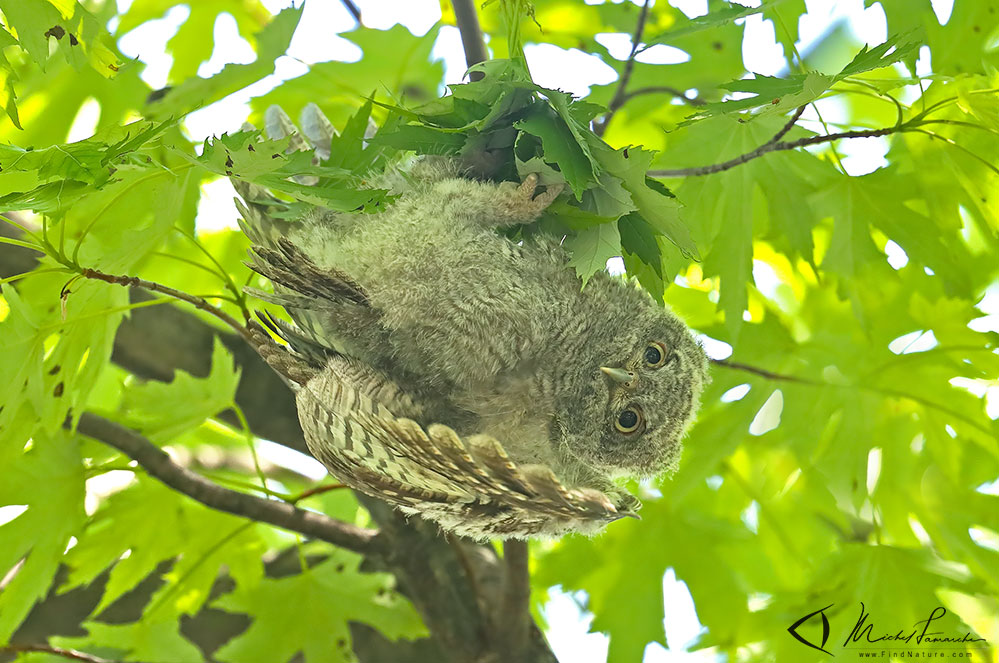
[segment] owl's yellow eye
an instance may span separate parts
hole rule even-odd
[[[635,406],[630,406],[620,413],[615,423],[615,427],[619,432],[627,434],[636,432],[643,425],[643,419],[640,410]]]
[[[659,368],[668,363],[675,357],[674,353],[668,350],[665,345],[657,341],[653,341],[646,348],[644,354],[644,359],[647,365],[652,368]]]

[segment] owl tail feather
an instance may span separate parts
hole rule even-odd
[[[277,240],[277,250],[261,246],[253,247],[253,262],[246,265],[254,271],[276,283],[302,295],[316,299],[337,303],[347,302],[368,307],[370,303],[367,295],[361,287],[347,275],[333,268],[321,269],[307,256],[290,241],[282,237]]]

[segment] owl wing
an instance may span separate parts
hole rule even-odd
[[[428,418],[422,406],[383,374],[330,348],[323,322],[335,319],[339,331],[365,328],[377,336],[381,314],[371,307],[363,290],[345,274],[318,268],[287,239],[290,224],[282,219],[283,203],[263,188],[234,179],[241,228],[255,246],[252,268],[279,286],[273,294],[250,289],[252,294],[287,308],[298,327],[272,320],[270,325],[312,368],[302,368],[297,393],[299,415],[310,451],[340,480],[357,490],[389,502],[402,510],[437,522],[446,530],[479,539],[557,536],[572,531],[594,533],[613,520],[634,515],[640,503],[631,495],[610,490],[613,499],[597,488],[566,488],[548,466],[516,466],[498,440],[486,435],[459,436],[453,429],[440,423],[420,424]],[[333,127],[313,103],[302,110],[301,133],[279,107],[271,107],[265,117],[265,130],[270,138],[290,137],[288,151],[313,150],[317,159],[328,158]],[[524,194],[534,205],[547,206],[548,200],[533,200],[534,180],[528,181]]]
[[[425,427],[407,415],[419,417],[423,409],[388,379],[353,359],[335,356],[326,368],[302,386],[297,395],[300,417],[310,450],[333,474],[351,487],[387,501],[404,510],[438,522],[444,529],[475,538],[554,536],[570,531],[595,532],[608,522],[634,514],[635,498],[614,501],[598,489],[565,487],[547,466],[517,467],[497,440],[484,434],[461,438],[451,427],[436,423]]]

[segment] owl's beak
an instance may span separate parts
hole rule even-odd
[[[625,384],[630,382],[634,376],[630,373],[620,368],[612,368],[601,366],[600,369],[602,372],[613,380],[620,383]]]

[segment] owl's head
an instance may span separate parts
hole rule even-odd
[[[607,475],[651,476],[675,469],[680,453],[683,437],[698,407],[701,392],[708,380],[706,355],[688,327],[672,312],[658,305],[644,292],[621,280],[609,276],[596,278],[586,287],[592,307],[588,317],[592,321],[598,318],[607,323],[598,330],[591,328],[595,336],[578,355],[578,388],[575,403],[568,404],[556,417],[555,440],[561,439],[562,449]]]

